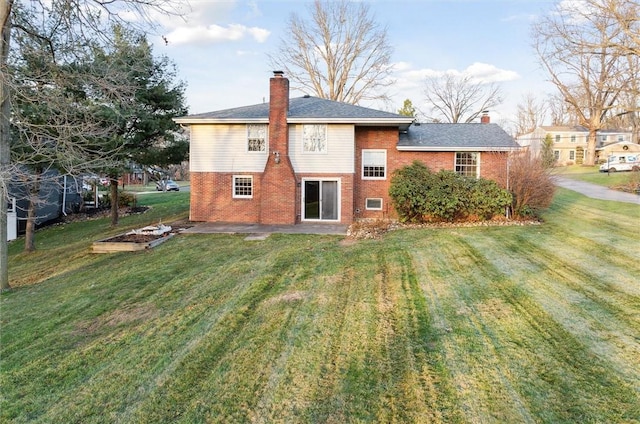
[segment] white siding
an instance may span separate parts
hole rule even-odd
[[[302,153],[302,125],[289,125],[289,152],[291,163],[296,173],[353,173],[355,164],[355,136],[354,125],[328,125],[327,130],[327,153]]]
[[[245,124],[229,125],[206,125],[192,125],[190,129],[191,134],[190,153],[190,168],[192,172],[263,172],[267,159],[267,152],[247,152],[247,128]]]

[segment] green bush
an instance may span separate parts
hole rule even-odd
[[[416,161],[412,165],[404,167],[396,171],[391,180],[391,185],[389,193],[401,221],[407,222],[479,220],[487,220],[502,213],[512,202],[511,194],[507,191],[500,188],[494,181],[465,177],[448,170],[442,170],[437,173],[431,172],[423,163]]]
[[[128,207],[126,206],[135,207],[137,200],[134,193],[122,191],[118,191],[118,203],[119,207]],[[101,195],[99,203],[101,207],[110,207],[111,203],[110,193]]]

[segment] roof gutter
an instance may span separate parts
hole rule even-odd
[[[505,152],[516,151],[521,149],[521,147],[507,147],[509,146],[496,147],[476,146],[478,147],[470,146],[459,147],[453,146],[444,146],[440,147],[430,146],[396,146],[398,151],[407,151],[430,152],[450,152],[454,151],[458,152],[462,151],[469,152]]]

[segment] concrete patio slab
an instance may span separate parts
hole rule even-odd
[[[217,233],[230,234],[263,234],[267,233],[302,234],[331,235],[347,235],[348,226],[339,224],[314,224],[308,223],[293,225],[268,225],[252,224],[230,223],[218,223],[203,222],[194,224],[193,226],[182,231],[185,234],[213,234]]]

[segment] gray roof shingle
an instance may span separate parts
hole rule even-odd
[[[306,119],[317,120],[352,120],[353,122],[379,120],[387,121],[391,120],[406,124],[411,122],[413,118],[397,114],[349,104],[310,96],[306,96],[290,99],[288,120],[302,120]],[[201,120],[205,121],[228,120],[240,121],[245,120],[261,120],[268,119],[269,113],[269,102],[260,104],[229,109],[185,116],[177,119],[183,121],[194,121]]]
[[[467,150],[484,151],[497,151],[517,149],[520,147],[498,124],[468,123],[453,124],[449,123],[427,123],[425,124],[415,124],[409,127],[406,132],[401,132],[398,144],[398,150],[435,151]]]

